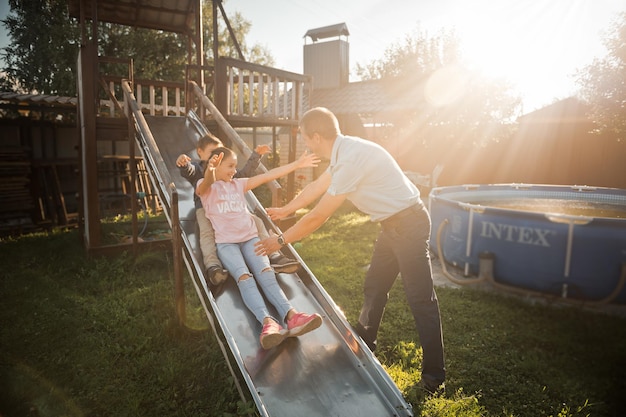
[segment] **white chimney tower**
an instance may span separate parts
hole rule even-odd
[[[341,23],[333,25],[310,30],[304,35],[305,41],[303,54],[304,58],[303,69],[304,67],[304,74],[313,76],[313,89],[337,88],[347,84],[349,81],[349,43],[347,39],[349,32],[345,23]],[[312,43],[306,44],[309,37]],[[331,40],[319,41],[322,39],[330,39]]]

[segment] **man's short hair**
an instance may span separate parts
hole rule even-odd
[[[335,115],[329,110],[323,107],[317,107],[309,110],[303,115],[300,121],[299,126],[308,136],[312,136],[314,133],[318,133],[322,137],[326,139],[333,140],[341,133],[338,121]]]

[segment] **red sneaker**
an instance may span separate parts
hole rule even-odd
[[[278,345],[287,337],[287,333],[279,324],[272,320],[268,323],[263,326],[262,332],[260,336],[260,342],[261,346],[265,349],[270,349]]]
[[[288,329],[290,337],[295,337],[300,336],[313,330],[321,326],[322,322],[322,317],[318,314],[295,313],[292,318],[287,321]]]

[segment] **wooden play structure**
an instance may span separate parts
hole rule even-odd
[[[142,113],[163,116],[183,116],[193,109],[212,132],[232,146],[238,135],[232,127],[271,127],[275,141],[278,129],[292,132],[302,112],[305,92],[310,86],[310,77],[250,63],[243,60],[217,56],[218,45],[213,46],[214,63],[204,63],[201,2],[192,0],[180,1],[155,1],[71,0],[69,4],[70,15],[77,18],[80,22],[82,38],[78,62],[78,109],[82,182],[81,193],[81,223],[85,246],[89,252],[109,251],[116,249],[103,243],[99,224],[106,204],[107,193],[102,191],[102,169],[98,169],[99,164],[124,164],[132,179],[126,182],[121,193],[113,192],[111,198],[120,194],[127,197],[120,203],[130,205],[130,213],[137,214],[137,192],[152,199],[147,204],[159,206],[153,192],[154,186],[144,181],[144,155],[139,155],[134,136],[136,122],[127,117],[128,111],[122,88],[122,81],[127,81]],[[133,58],[107,57],[98,56],[98,21],[169,31],[185,35],[188,39],[187,79],[183,83],[133,79]],[[103,161],[98,154],[99,144],[104,139],[128,148],[128,157]],[[224,123],[219,123],[200,97],[207,96],[224,118]],[[214,17],[220,13],[232,34],[229,23],[220,1],[212,2]],[[124,74],[109,74],[104,71],[110,64],[120,64],[128,69]],[[133,215],[133,246],[135,251],[138,244],[136,236],[137,226]],[[290,145],[288,159],[295,159],[295,148]],[[273,198],[278,199],[282,189],[276,185]],[[216,17],[213,32],[216,39],[218,21]],[[290,141],[295,141],[295,134],[288,133],[291,137]]]
[[[258,343],[260,325],[244,305],[234,280],[228,280],[220,291],[210,288],[205,277],[200,253],[191,185],[180,176],[174,161],[179,154],[193,148],[199,137],[211,130],[246,160],[251,151],[234,127],[271,127],[275,136],[278,129],[288,132],[288,159],[295,158],[296,125],[304,110],[311,85],[310,77],[246,62],[242,59],[218,57],[215,44],[213,63],[204,63],[201,0],[70,0],[70,14],[78,18],[83,36],[78,60],[81,194],[82,234],[87,252],[95,254],[111,253],[122,250],[137,251],[164,244],[172,245],[177,312],[182,326],[185,315],[183,272],[185,267],[207,316],[242,399],[253,400],[260,416],[364,415],[412,416],[412,409],[377,359],[353,330],[341,311],[290,244],[282,251],[299,260],[302,267],[294,274],[277,274],[280,284],[292,302],[304,310],[320,314],[324,321],[320,328],[300,338],[292,338],[266,352]],[[133,77],[132,58],[98,56],[97,28],[100,21],[183,33],[189,38],[187,78],[183,83],[138,80]],[[129,195],[133,219],[133,239],[128,244],[104,245],[101,234],[101,188],[103,171],[98,169],[98,140],[118,138],[118,146],[127,145],[128,157],[107,162],[127,165],[131,175],[123,194]],[[137,219],[139,164],[132,161],[142,161],[149,183],[171,228],[171,238],[165,242],[139,242]],[[247,193],[248,208],[262,218],[269,230],[280,233],[280,224],[273,223],[253,193]],[[128,71],[123,74],[107,74],[101,70],[110,62],[123,65]],[[272,204],[280,204],[282,189],[276,181],[270,184]],[[220,0],[213,0],[213,17],[221,12],[224,22],[229,26]],[[217,40],[217,17],[212,31]]]

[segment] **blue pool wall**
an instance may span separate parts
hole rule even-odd
[[[555,199],[567,201],[580,201],[613,206],[626,212],[626,190],[609,188],[541,185],[504,184],[500,185],[469,185],[434,188],[429,195],[429,206],[432,222],[430,246],[439,257],[439,245],[447,262],[459,268],[467,275],[479,275],[479,254],[488,252],[494,255],[494,278],[498,282],[516,287],[563,297],[585,300],[601,300],[610,295],[619,283],[622,267],[626,262],[626,219],[555,214],[484,206],[479,202],[512,199]],[[615,303],[626,303],[626,288],[614,299]],[[447,222],[442,229],[441,242],[436,239],[443,221]]]

